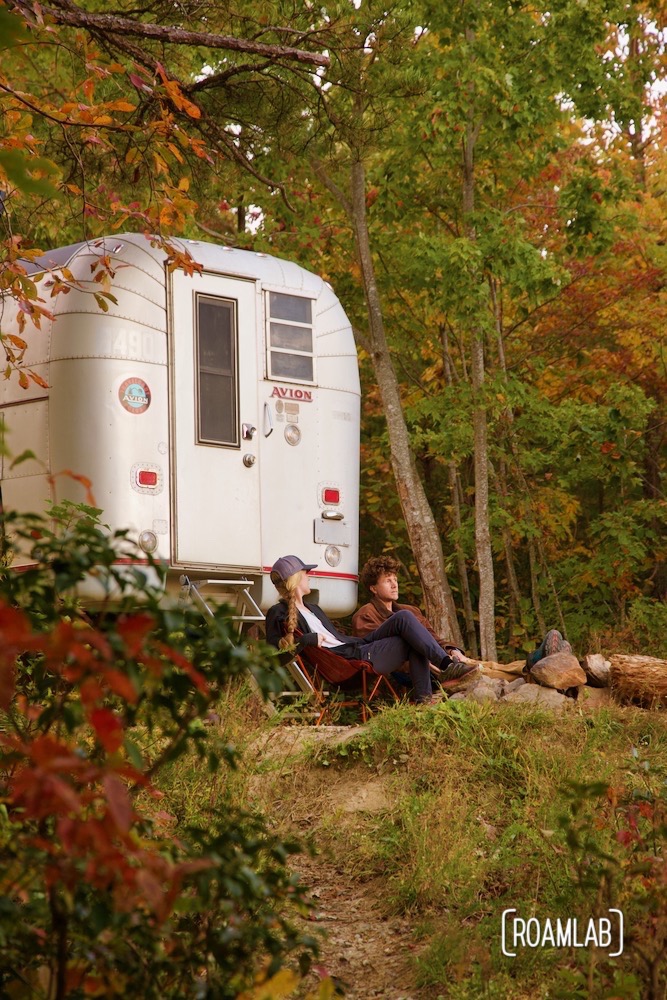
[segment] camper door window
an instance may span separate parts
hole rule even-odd
[[[197,299],[197,413],[198,422],[197,437],[200,443],[239,446],[238,425],[238,388],[236,303],[232,300],[219,299],[199,295]]]
[[[269,292],[268,315],[268,378],[314,383],[313,333],[312,318],[312,300],[303,297],[274,292]]]

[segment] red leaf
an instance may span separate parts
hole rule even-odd
[[[109,813],[119,831],[126,834],[131,826],[134,814],[127,790],[123,783],[114,774],[107,774],[103,779],[103,784],[107,799]]]
[[[138,700],[138,693],[132,681],[126,675],[115,669],[107,669],[103,675],[110,689],[116,694],[131,704],[135,704]]]
[[[90,716],[90,721],[102,746],[111,754],[120,748],[123,740],[123,728],[121,722],[113,712],[108,709],[98,708],[93,711]]]
[[[7,710],[11,703],[14,694],[15,674],[15,666],[13,661],[0,662],[0,709]]]
[[[167,915],[165,904],[165,892],[161,880],[152,872],[144,868],[139,870],[136,877],[137,887],[140,891],[151,908],[153,909],[160,920],[165,919]]]
[[[83,705],[87,708],[91,708],[100,702],[104,695],[104,690],[98,682],[92,678],[87,678],[82,683],[80,687],[80,695]]]
[[[142,651],[146,638],[155,626],[154,618],[145,612],[118,619],[117,631],[125,643],[127,651],[130,656],[135,656]]]

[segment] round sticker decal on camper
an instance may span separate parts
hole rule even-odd
[[[141,414],[147,410],[151,401],[151,393],[149,387],[146,382],[139,378],[128,378],[123,382],[119,388],[119,398],[122,406],[129,412],[135,414]]]

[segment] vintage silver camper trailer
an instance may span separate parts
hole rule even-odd
[[[8,510],[44,512],[47,499],[84,501],[84,486],[70,474],[89,478],[103,521],[113,528],[129,528],[143,548],[168,564],[170,587],[184,576],[192,581],[249,580],[251,596],[263,610],[277,599],[267,573],[278,556],[293,552],[319,567],[312,575],[319,601],[330,613],[347,614],[355,606],[358,563],[358,520],[360,391],[356,351],[349,321],[329,284],[294,263],[268,255],[190,240],[171,241],[202,269],[192,274],[168,268],[166,255],[141,234],[125,234],[64,247],[45,255],[31,268],[52,318],[35,330],[28,321],[23,337],[28,343],[24,364],[49,384],[21,388],[16,376],[0,382],[0,408],[9,455],[1,458],[2,505]],[[17,333],[15,302],[3,302],[2,333]],[[49,297],[57,275],[72,287],[67,293]],[[94,297],[106,288],[115,298],[104,312]],[[37,457],[13,466],[10,459],[28,449]]]

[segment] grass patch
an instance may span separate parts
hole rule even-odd
[[[571,843],[574,818],[601,854],[617,852],[618,814],[604,815],[600,802],[584,790],[593,782],[645,796],[646,773],[667,775],[667,718],[664,714],[614,706],[585,714],[576,708],[562,715],[527,706],[488,706],[452,701],[422,712],[399,705],[377,714],[351,741],[338,745],[322,743],[316,730],[279,729],[246,708],[241,691],[224,709],[219,735],[243,751],[238,768],[210,775],[195,760],[175,762],[163,790],[178,824],[195,815],[204,817],[211,802],[223,794],[236,805],[264,811],[277,831],[311,841],[342,871],[359,882],[381,880],[384,912],[409,918],[418,946],[414,963],[415,984],[430,996],[464,1000],[494,998],[646,996],[639,960],[630,953],[611,965],[600,957],[592,972],[584,953],[571,949],[524,949],[513,959],[501,952],[501,913],[511,907],[527,918],[552,919],[591,915],[602,899],[581,873],[598,871],[599,859]],[[381,790],[386,804],[377,811],[351,811],[348,807],[360,788]],[[631,918],[641,924],[641,900],[627,878],[618,891]]]
[[[357,739],[342,748],[312,749],[289,771],[289,785],[300,788],[309,805],[303,812],[318,844],[357,878],[383,878],[385,912],[410,916],[425,943],[415,967],[418,983],[450,998],[635,995],[640,993],[605,993],[603,989],[633,990],[638,982],[636,964],[597,974],[593,980],[601,992],[587,993],[589,971],[578,968],[581,956],[572,949],[525,949],[514,959],[501,955],[501,915],[510,906],[525,916],[556,919],[592,913],[597,900],[583,888],[578,867],[581,859],[569,844],[563,817],[572,816],[571,787],[595,783],[641,789],[636,755],[667,774],[667,719],[661,713],[613,707],[587,715],[575,709],[560,716],[533,707],[482,706],[467,702],[450,702],[422,712],[393,706],[373,718]],[[329,791],[339,782],[381,781],[389,791],[390,804],[382,814],[343,814],[326,808]],[[583,805],[587,827],[601,851],[614,851],[617,829],[604,825],[593,802]],[[267,808],[287,821],[279,786],[270,794]]]

